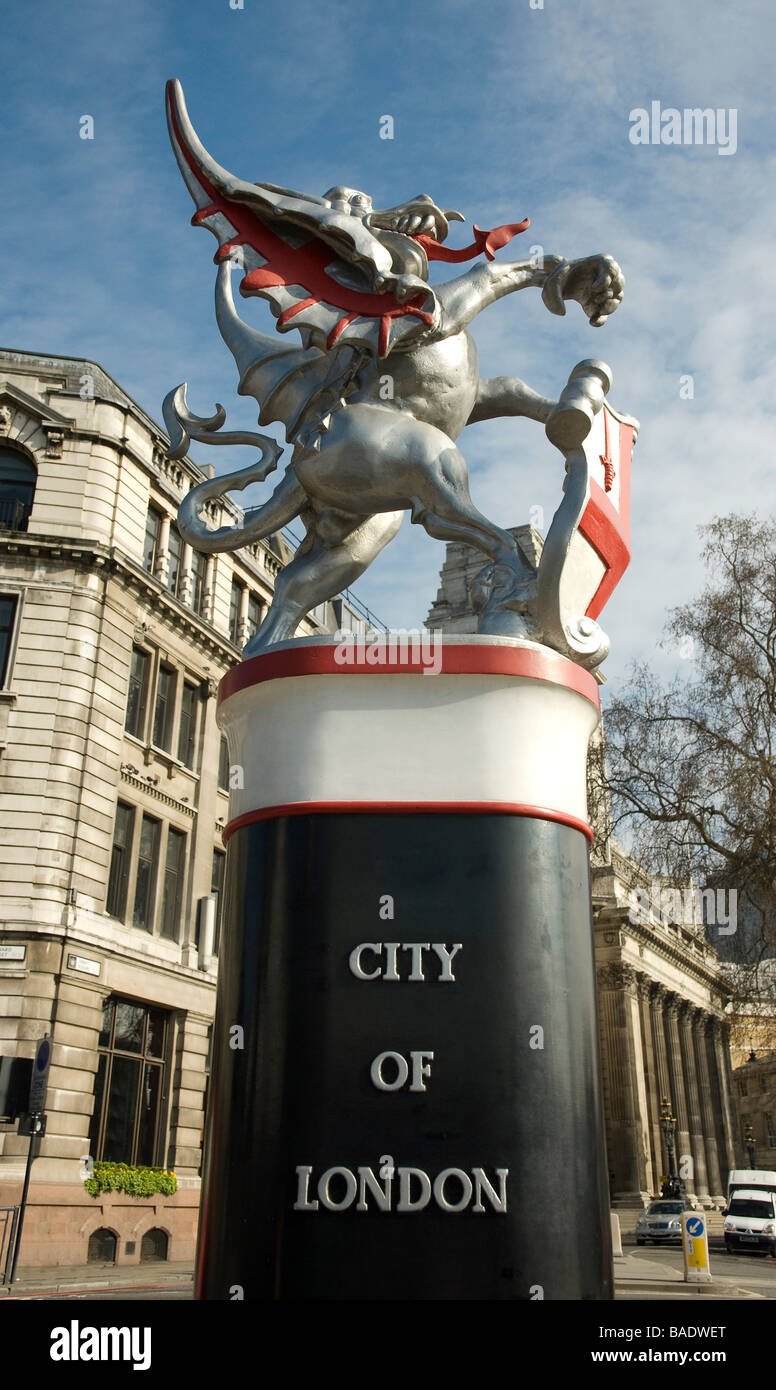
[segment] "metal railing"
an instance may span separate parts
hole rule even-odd
[[[19,531],[25,531],[32,506],[17,498],[0,498],[0,530]]]
[[[11,1272],[19,1212],[19,1206],[0,1208],[0,1284],[6,1285],[10,1283]]]

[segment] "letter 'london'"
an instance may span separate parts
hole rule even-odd
[[[354,1205],[358,1212],[395,1210],[400,1213],[421,1212],[433,1201],[444,1212],[452,1214],[468,1210],[483,1215],[487,1210],[506,1215],[508,1168],[495,1168],[495,1184],[481,1167],[472,1167],[470,1176],[464,1169],[452,1167],[443,1170],[433,1178],[420,1168],[399,1165],[395,1171],[398,1182],[395,1188],[392,1174],[379,1180],[370,1166],[361,1166],[355,1171],[343,1166],[333,1166],[322,1173],[316,1184],[317,1198],[310,1198],[310,1188],[314,1170],[312,1166],[300,1165],[296,1167],[297,1183],[295,1211],[315,1212],[322,1209],[333,1212],[342,1212]]]

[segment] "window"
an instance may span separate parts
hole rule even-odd
[[[256,594],[250,593],[248,601],[247,619],[248,625],[248,634],[249,638],[253,636],[257,630],[261,621],[262,605],[261,601]]]
[[[774,1122],[774,1116],[773,1112],[764,1112],[765,1138],[766,1146],[770,1148],[776,1147],[776,1126]]]
[[[163,1010],[124,999],[110,998],[104,1001],[102,1029],[98,1041],[99,1059],[95,1085],[95,1105],[90,1128],[90,1153],[98,1160],[153,1166],[158,1163],[162,1137],[162,1101],[165,1088],[165,1059],[167,1016]]]
[[[742,1078],[743,1079],[739,1079],[739,1093],[742,1097],[746,1097],[748,1094],[748,1089],[747,1080]]]
[[[134,822],[134,808],[119,801],[117,808],[109,876],[106,910],[109,915],[123,919],[126,912],[128,883]]]
[[[157,681],[152,741],[158,748],[169,751],[172,728],[174,697],[175,673],[173,669],[164,665],[160,665]]]
[[[9,531],[26,531],[34,497],[37,477],[35,465],[23,455],[13,450],[2,448],[0,452],[0,530]]]
[[[761,1093],[766,1093],[768,1088],[768,1084],[766,1076],[762,1075],[759,1080],[760,1089]]]
[[[167,587],[169,592],[175,597],[179,596],[183,576],[181,563],[183,543],[180,534],[174,525],[170,525],[168,544],[168,572]]]
[[[180,711],[178,741],[178,758],[188,769],[193,769],[195,764],[195,754],[197,702],[198,691],[196,687],[184,682],[182,690]]]
[[[233,580],[231,587],[229,630],[230,639],[235,645],[239,645],[239,634],[243,587],[239,582]]]
[[[155,892],[158,867],[160,828],[160,822],[144,814],[142,820],[133,913],[133,925],[152,932],[153,926]]]
[[[220,744],[218,775],[218,789],[225,791],[229,791],[229,760],[228,743],[226,737],[222,734]]]
[[[149,506],[147,515],[144,546],[144,556],[143,560],[144,566],[150,573],[154,573],[160,550],[161,525],[163,517],[161,512],[153,506]]]
[[[160,925],[160,935],[177,942],[179,935],[180,911],[182,898],[186,835],[173,827],[168,827]]]
[[[216,898],[213,949],[213,955],[218,956],[223,902],[223,894],[226,853],[215,848],[213,855],[211,882],[211,894]]]
[[[10,662],[18,599],[16,595],[0,594],[0,689],[4,689],[8,682]]]
[[[198,614],[202,613],[204,598],[204,591],[206,568],[206,556],[199,552],[192,550],[191,561],[191,582],[190,605],[194,612]]]
[[[106,900],[106,913],[125,923],[175,942],[179,940],[186,879],[187,832],[165,823],[129,804],[119,802],[117,806]]]
[[[127,707],[125,726],[126,731],[136,737],[142,739],[145,727],[148,686],[150,667],[150,654],[138,647],[133,647],[130,671]]]

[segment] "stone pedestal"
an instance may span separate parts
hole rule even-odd
[[[242,663],[222,683],[219,721],[228,735],[233,782],[225,916],[198,1268],[199,1299],[610,1299],[613,1292],[599,1081],[585,804],[585,752],[598,718],[596,683],[575,664],[533,643],[465,637],[421,648],[345,648],[316,640],[295,642]]]

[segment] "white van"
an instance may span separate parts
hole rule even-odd
[[[724,1216],[724,1239],[727,1250],[761,1250],[776,1258],[776,1172],[748,1169],[730,1171],[728,1183],[728,1203]]]

